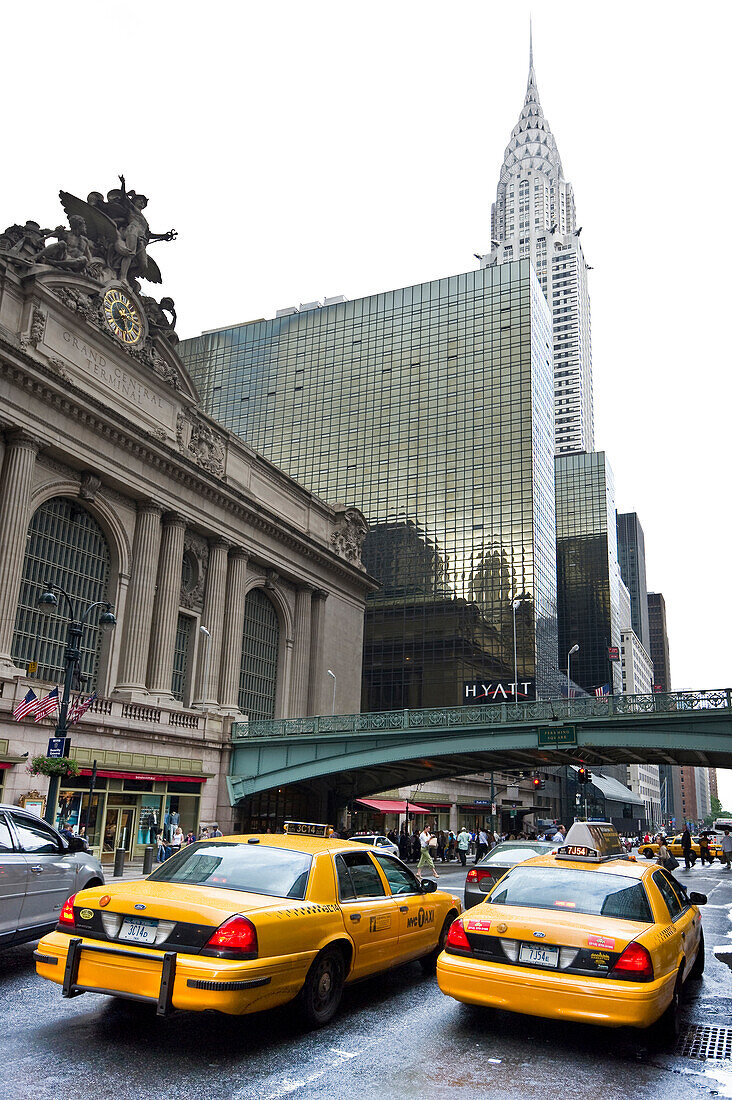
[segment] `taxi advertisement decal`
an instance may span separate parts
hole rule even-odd
[[[490,928],[492,922],[488,919],[483,919],[473,918],[468,920],[465,926],[467,930],[481,932],[487,932]]]
[[[372,915],[369,919],[369,930],[371,933],[391,928],[392,919],[390,914],[382,914],[380,915]]]
[[[417,927],[421,929],[426,925],[433,924],[435,917],[435,910],[421,907],[416,915],[408,917],[406,924],[407,928]]]
[[[589,947],[599,948],[608,951],[614,950],[615,946],[615,939],[602,936],[589,936],[587,941]]]
[[[609,969],[610,965],[610,955],[607,953],[598,951],[594,951],[589,955],[592,961],[598,969]]]

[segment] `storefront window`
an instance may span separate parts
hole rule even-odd
[[[140,809],[139,822],[137,837],[137,844],[146,846],[157,844],[157,829],[160,828],[162,795],[147,794],[143,797]]]

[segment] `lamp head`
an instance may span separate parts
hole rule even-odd
[[[199,629],[200,633],[206,638],[210,638],[211,634],[209,630],[204,626],[200,626]]]
[[[578,652],[580,648],[579,644],[576,644],[570,649],[569,654],[570,656]]]
[[[327,672],[328,675],[335,679],[336,679],[336,675],[332,670],[328,669]]]
[[[111,605],[108,605],[106,610],[100,615],[99,624],[105,631],[109,631],[115,627],[117,622],[114,614],[111,609]]]
[[[56,595],[48,586],[36,602],[39,610],[45,614],[49,614],[58,608],[58,601]]]

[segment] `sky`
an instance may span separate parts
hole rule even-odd
[[[177,228],[178,239],[151,248],[163,273],[164,293],[175,298],[180,336],[274,314],[279,308],[342,293],[351,298],[474,269],[490,245],[490,210],[506,145],[523,103],[527,76],[529,14],[533,16],[534,58],[540,98],[574,191],[590,275],[596,439],[615,473],[618,510],[638,512],[645,534],[648,587],[666,596],[673,690],[732,687],[730,554],[732,507],[729,488],[731,387],[728,330],[732,221],[729,211],[732,135],[726,114],[732,4],[708,0],[692,5],[620,0],[611,5],[568,2],[387,0],[172,3],[161,0],[133,9],[68,0],[64,5],[38,0],[3,7],[4,160],[0,183],[1,226],[32,218],[52,227],[64,220],[56,192],[108,191],[120,175],[150,199],[146,212],[154,232]],[[722,801],[732,809],[732,773],[720,773]]]

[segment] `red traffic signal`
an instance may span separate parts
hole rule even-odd
[[[545,780],[541,777],[537,775],[532,778],[533,786],[535,790],[541,790],[545,789]]]
[[[577,775],[577,781],[581,784],[585,784],[590,781],[592,774],[588,768],[584,767],[579,767]]]

